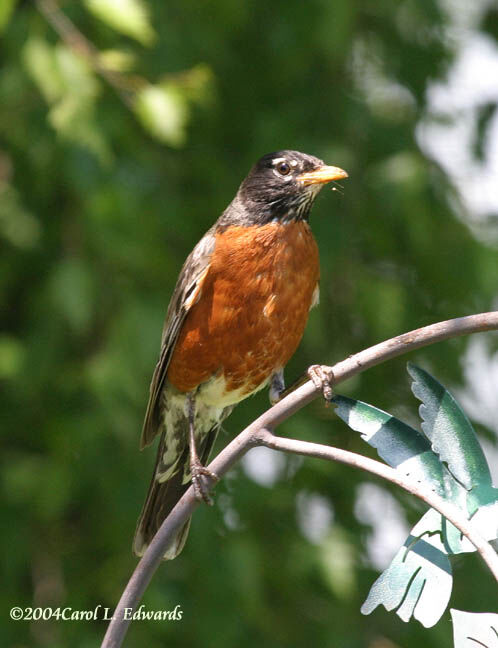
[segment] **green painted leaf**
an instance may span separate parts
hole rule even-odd
[[[467,501],[467,497],[469,493],[459,482],[455,480],[449,471],[445,467],[445,476],[444,480],[445,490],[445,498],[449,500],[464,512],[466,518],[468,516]],[[449,554],[457,554],[462,552],[462,536],[459,530],[450,523],[446,518],[442,518],[441,525],[442,539]]]
[[[485,484],[473,490],[467,494],[467,506],[470,514],[472,515],[481,507],[498,502],[498,489],[490,485]]]
[[[453,476],[468,490],[482,486],[491,486],[491,477],[488,465],[475,433],[470,422],[453,397],[443,386],[424,370],[410,363],[407,370],[413,378],[412,389],[414,395],[423,402],[419,409],[420,415],[423,420],[422,429],[432,444],[432,448],[447,465]]]
[[[436,510],[431,508],[424,514],[412,529],[410,533],[410,537],[412,540],[404,542],[407,547],[413,539],[419,539],[426,535],[430,535],[441,534],[441,515]]]
[[[438,533],[433,535],[427,534],[420,538],[409,536],[404,546],[398,552],[389,567],[381,575],[373,585],[361,609],[362,614],[370,614],[377,606],[382,605],[389,611],[394,610],[403,621],[408,622],[412,616],[425,627],[431,627],[437,623],[446,609],[450,598],[452,587],[452,577],[451,566]],[[417,526],[421,529],[423,525],[433,526],[434,522],[434,512],[429,511]],[[426,522],[421,523],[427,515]]]
[[[450,500],[464,512],[466,517],[471,517],[472,523],[485,539],[489,541],[498,537],[498,489],[485,485],[472,490],[468,491],[445,470],[445,498]],[[476,550],[473,544],[468,541],[450,522],[443,518],[442,525],[442,537],[449,553],[454,554],[472,552]]]
[[[444,497],[443,474],[443,468],[436,454],[431,450],[429,442],[421,433],[389,414],[364,402],[337,395],[333,398],[333,402],[336,406],[336,413],[352,429],[361,433],[363,439],[371,446],[376,448],[380,457],[385,460],[388,464],[419,481],[429,485],[434,490]]]
[[[496,501],[489,504],[481,506],[471,519],[472,524],[485,540],[490,541],[498,538],[498,502]],[[472,543],[464,537],[457,531],[459,543],[459,551],[452,551],[455,553],[465,553],[476,551],[476,549]]]
[[[361,613],[365,615],[370,614],[378,605],[383,605],[387,611],[395,610],[402,602],[405,596],[406,590],[413,576],[413,570],[412,566],[407,564],[402,561],[405,551],[402,547],[398,552],[388,568],[379,577],[372,586],[368,596],[361,608]]]
[[[485,479],[481,484],[469,491],[448,471],[438,455],[430,449],[430,443],[426,437],[389,414],[363,402],[337,395],[333,400],[337,415],[345,421],[352,430],[359,431],[366,442],[377,449],[379,456],[392,466],[431,486],[439,494],[457,506],[467,515],[473,515],[472,521],[487,540],[495,539],[498,535],[498,490],[489,485]],[[418,537],[426,533],[440,535],[447,554],[455,554],[475,551],[475,547],[463,537],[460,531],[435,511],[429,511],[413,529],[412,535]],[[458,434],[450,428],[448,434]]]
[[[411,536],[415,538],[420,538],[425,535],[438,535],[442,542],[442,550],[448,554],[457,554],[467,550],[462,547],[462,535],[460,531],[449,522],[436,510],[431,508],[424,515],[414,527],[411,532]],[[465,493],[463,487],[459,488]]]
[[[414,527],[411,532],[411,536],[415,538],[420,538],[426,535],[438,535],[442,543],[442,550],[448,554],[458,554],[466,550],[462,548],[462,536],[459,530],[457,529],[435,510],[431,508],[424,515]]]
[[[498,648],[498,614],[488,613],[472,613],[455,609],[450,609],[453,623],[454,643],[455,648]]]

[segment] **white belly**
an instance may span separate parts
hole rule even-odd
[[[200,386],[196,395],[196,402],[211,407],[215,406],[222,409],[227,406],[234,405],[265,387],[268,384],[270,377],[248,392],[246,386],[227,391],[227,383],[223,374],[214,377]]]

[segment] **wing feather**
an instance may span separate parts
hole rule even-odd
[[[160,354],[152,378],[148,403],[141,436],[141,450],[151,443],[162,426],[161,406],[161,396],[165,381],[169,363],[185,318],[191,308],[198,300],[202,291],[202,286],[209,269],[209,264],[215,245],[214,227],[201,240],[186,260],[181,271],[169,305],[162,334]]]

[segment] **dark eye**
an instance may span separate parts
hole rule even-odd
[[[283,161],[278,163],[277,167],[276,167],[278,172],[282,175],[287,175],[290,173],[291,169],[290,165],[287,162]]]

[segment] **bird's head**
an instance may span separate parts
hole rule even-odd
[[[297,151],[283,150],[265,155],[255,164],[241,185],[236,200],[255,224],[265,224],[274,220],[284,222],[307,219],[314,200],[322,187],[329,182],[345,178],[349,175],[339,167],[328,166],[320,159]]]

